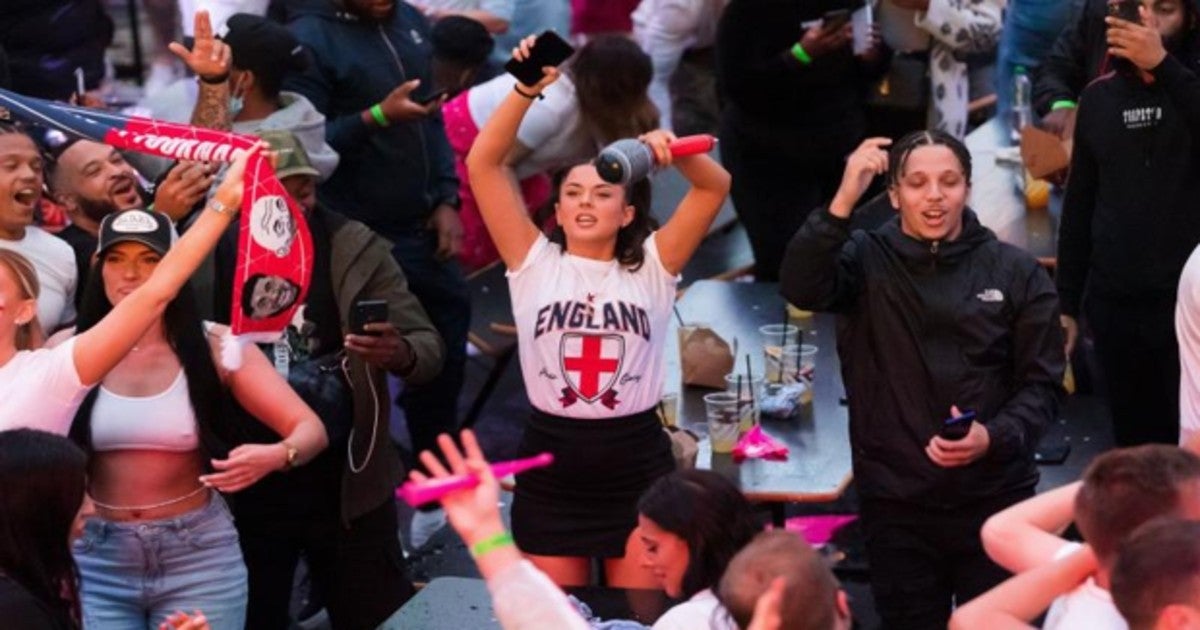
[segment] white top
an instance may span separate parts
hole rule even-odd
[[[90,387],[81,382],[73,360],[74,336],[55,348],[19,352],[0,368],[0,430],[31,428],[66,436],[77,409]]]
[[[652,630],[738,630],[736,625],[710,589],[706,589],[697,593],[687,601],[671,608],[652,626]]]
[[[650,58],[653,66],[653,77],[647,93],[660,112],[661,126],[666,129],[672,129],[671,106],[669,83],[685,51],[689,49],[711,46],[715,41],[717,25],[728,0],[643,0],[632,14],[634,38]]]
[[[477,10],[485,12],[506,21],[511,21],[514,14],[515,0],[418,0],[412,3],[427,10],[458,11]]]
[[[1180,444],[1184,446],[1200,429],[1200,246],[1190,256],[1181,273],[1178,290],[1175,318],[1175,327],[1178,340],[1181,372],[1180,395]]]
[[[1043,626],[1043,630],[1128,630],[1128,626],[1113,602],[1110,592],[1096,584],[1091,576],[1085,581],[1069,593],[1059,596],[1050,607]],[[1082,547],[1079,543],[1065,543],[1054,556],[1054,560],[1062,559]]]
[[[197,423],[190,399],[185,371],[181,368],[177,376],[166,390],[152,396],[134,397],[115,394],[101,384],[92,411],[90,421],[93,450],[98,451],[129,449],[179,452],[196,450],[199,444]]]
[[[15,241],[0,239],[0,248],[16,251],[28,259],[35,268],[40,286],[38,301],[38,320],[43,330],[47,335],[74,322],[76,316],[73,302],[78,280],[74,251],[66,242],[37,227],[31,226],[26,228],[24,238]]]
[[[516,140],[533,151],[514,168],[519,180],[535,174],[554,171],[571,163],[594,157],[599,148],[583,127],[574,84],[564,72],[557,81],[543,91],[545,98],[534,102],[527,112],[518,129]],[[513,89],[514,81],[511,75],[505,73],[468,90],[467,102],[470,114],[477,127],[481,128]]]
[[[520,562],[502,570],[487,581],[487,586],[492,596],[493,608],[497,619],[504,630],[539,630],[550,628],[557,630],[588,630],[590,626],[569,602],[565,594],[543,573],[526,560]]]
[[[532,405],[545,413],[579,419],[598,419],[635,414],[654,407],[660,400],[664,378],[663,349],[679,277],[670,275],[661,264],[654,234],[644,241],[645,261],[638,271],[630,272],[615,260],[600,261],[564,254],[559,246],[540,235],[519,269],[507,272],[518,338],[519,355],[526,391]]]

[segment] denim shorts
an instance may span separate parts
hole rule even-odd
[[[83,534],[72,546],[81,577],[82,614],[85,628],[103,630],[156,630],[165,618],[177,611],[203,611],[213,630],[243,630],[248,594],[247,572],[229,508],[220,496],[214,493],[205,506],[175,517],[151,521],[116,522],[94,517],[87,522]]]

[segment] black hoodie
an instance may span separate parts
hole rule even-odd
[[[1032,454],[1045,427],[1057,416],[1064,365],[1057,296],[1049,276],[1027,252],[999,241],[969,210],[964,210],[962,234],[954,241],[925,242],[903,234],[896,217],[871,232],[850,231],[850,219],[839,219],[823,209],[813,212],[788,246],[782,269],[781,293],[795,306],[839,314],[838,348],[849,402],[850,430],[856,483],[862,496],[947,508],[1034,486],[1039,478]],[[990,448],[984,457],[962,468],[941,468],[928,458],[924,449],[952,407],[975,410],[990,435]]]
[[[1079,106],[1071,168],[1059,231],[1057,282],[1065,315],[1078,316],[1085,287],[1096,296],[1112,300],[1173,300],[1183,265],[1200,240],[1200,100],[1200,78],[1170,54],[1153,72],[1155,81],[1148,85],[1138,77],[1116,72],[1099,79],[1085,89]]]

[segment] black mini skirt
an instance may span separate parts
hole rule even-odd
[[[579,420],[546,414],[535,409],[518,448],[522,458],[549,451],[556,458],[551,466],[518,474],[512,509],[512,530],[517,545],[523,552],[537,555],[600,558],[619,558],[625,555],[626,542],[637,523],[636,503],[644,491],[658,478],[672,471],[674,467],[670,441],[653,409],[633,415],[600,420]]]

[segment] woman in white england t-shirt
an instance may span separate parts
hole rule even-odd
[[[38,277],[29,261],[15,252],[0,249],[0,430],[28,427],[65,435],[76,410],[87,391],[104,377],[135,345],[215,245],[239,209],[243,192],[243,174],[248,157],[258,149],[258,144],[232,163],[224,180],[197,221],[161,261],[150,278],[91,329],[69,339],[52,349],[36,349]],[[43,182],[42,159],[31,139],[11,127],[0,126],[0,206],[0,212],[33,212],[40,197]]]
[[[609,584],[621,587],[654,587],[652,576],[637,564],[642,551],[630,535],[637,523],[636,500],[654,480],[673,469],[670,447],[654,412],[663,388],[663,347],[680,271],[705,236],[729,189],[729,175],[707,155],[681,158],[674,162],[692,186],[667,224],[656,232],[649,214],[648,184],[641,182],[627,188],[602,181],[591,162],[568,169],[557,190],[555,232],[547,239],[528,217],[520,196],[504,167],[522,119],[539,94],[559,77],[556,68],[546,68],[544,78],[534,87],[516,85],[483,128],[467,160],[471,185],[486,225],[507,267],[526,391],[534,410],[519,449],[523,455],[548,450],[556,456],[553,466],[519,475],[512,514],[514,537],[526,556],[560,585],[586,584],[592,557],[604,559]],[[671,164],[670,132],[656,131],[641,137],[661,166]],[[526,59],[534,39],[526,38],[513,56]]]

